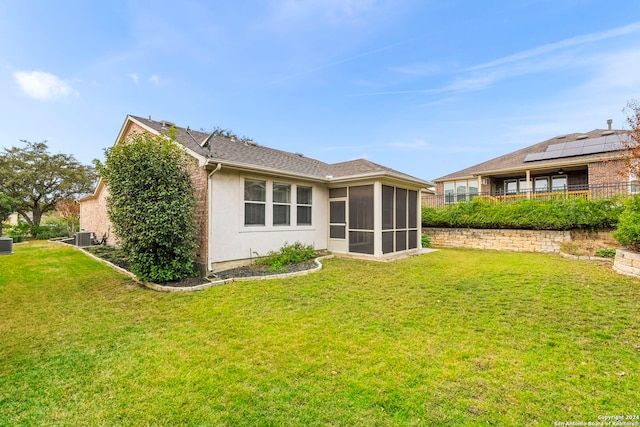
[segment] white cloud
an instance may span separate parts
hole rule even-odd
[[[139,80],[139,78],[138,74],[134,73],[131,73],[127,75],[132,79],[133,82],[137,84]]]
[[[14,72],[14,77],[22,90],[29,96],[36,99],[44,101],[79,96],[78,92],[65,82],[56,76],[47,72],[39,71],[26,72],[26,71]]]
[[[158,85],[160,85],[162,81],[159,75],[155,74],[154,74],[149,77],[149,82],[157,86]]]

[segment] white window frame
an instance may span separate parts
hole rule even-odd
[[[243,196],[243,221],[244,227],[250,228],[261,227],[266,227],[266,213],[267,203],[268,185],[268,181],[263,179],[246,178],[242,180]],[[263,214],[262,223],[255,223],[247,224],[247,205],[257,206],[262,205],[263,207]],[[262,200],[247,199],[247,193],[246,191],[248,182],[264,183],[264,187]]]
[[[311,186],[296,185],[296,226],[313,226],[313,187]],[[307,223],[300,223],[300,214],[298,216],[299,208],[304,208],[309,211],[309,215],[310,221]],[[298,197],[299,191],[301,189],[308,189],[309,193],[308,203],[301,203]]]
[[[272,204],[271,208],[272,212],[272,223],[274,227],[286,227],[291,226],[291,214],[292,184],[288,183],[278,182],[274,181],[272,184]],[[276,208],[286,208],[286,217],[285,221],[276,223]],[[286,200],[276,200],[276,192],[278,187],[286,188],[286,192],[282,193],[287,195]],[[279,190],[278,194],[281,194]]]

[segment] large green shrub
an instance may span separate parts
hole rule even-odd
[[[449,205],[443,208],[422,207],[422,222],[425,227],[477,228],[553,230],[586,229],[595,229],[614,228],[617,222],[623,206],[618,198],[595,200],[590,200],[579,198],[555,199],[548,200],[524,199],[520,201],[507,203],[498,203],[483,199],[477,198],[471,201]]]
[[[623,211],[620,216],[617,229],[613,233],[613,237],[624,246],[635,251],[640,251],[640,196],[635,196],[630,198],[625,202]]]
[[[104,165],[97,161],[97,166],[110,192],[107,202],[107,209],[119,242],[131,264],[132,271],[141,279],[160,283],[178,280],[195,274],[195,257],[196,235],[194,216],[195,204],[194,191],[188,170],[188,160],[180,148],[167,137],[159,137],[144,133],[134,133],[123,143],[106,150],[106,159]]]

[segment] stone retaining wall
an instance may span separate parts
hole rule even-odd
[[[640,254],[635,252],[627,251],[629,250],[617,249],[613,267],[613,269],[619,273],[640,278]]]
[[[609,246],[617,246],[609,231],[590,232],[582,231],[524,230],[502,229],[474,229],[452,228],[423,228],[423,233],[431,237],[431,242],[434,247],[443,247],[466,248],[529,252],[558,253],[562,244],[566,242],[585,240],[595,240],[607,242]]]

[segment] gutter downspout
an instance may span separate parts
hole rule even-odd
[[[208,192],[207,197],[208,225],[207,223],[207,264],[206,268],[208,272],[211,270],[212,260],[212,249],[213,251],[212,242],[212,229],[213,222],[212,203],[213,193],[211,181],[214,174],[220,171],[222,167],[222,163],[218,163],[215,169],[208,174],[207,181]]]

